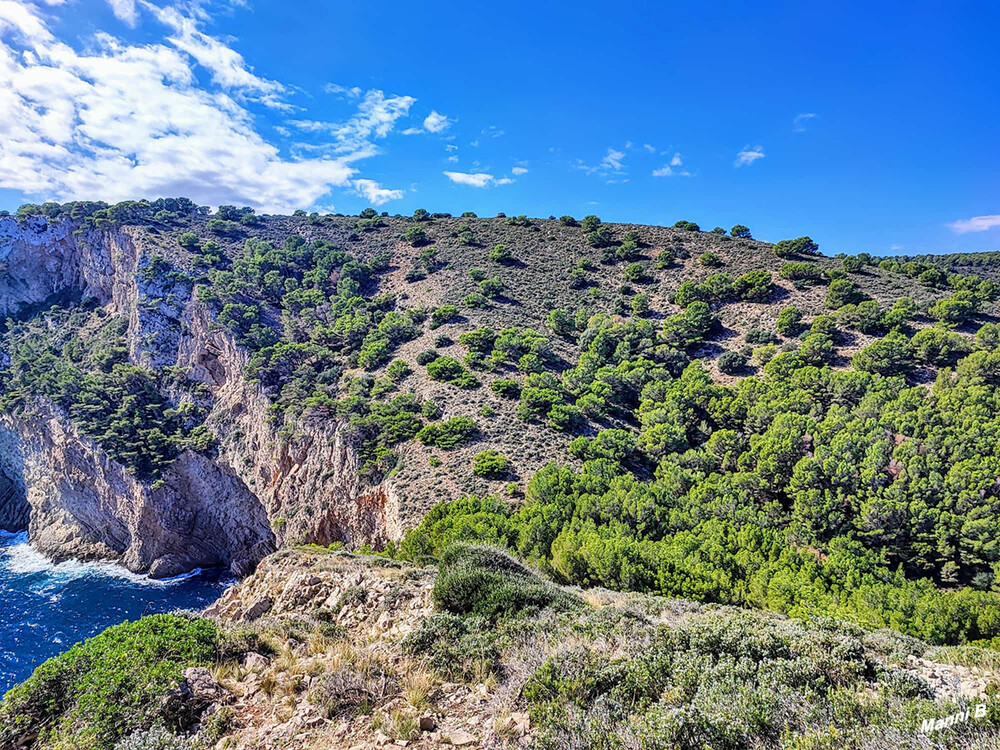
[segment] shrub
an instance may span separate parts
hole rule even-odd
[[[743,355],[734,351],[727,351],[720,356],[717,361],[717,365],[721,373],[730,375],[734,375],[742,371],[746,367],[747,361]]]
[[[708,267],[719,267],[723,265],[723,261],[718,255],[712,252],[705,252],[698,258],[701,265]]]
[[[744,339],[748,345],[760,345],[773,343],[777,340],[773,333],[765,329],[759,328],[751,328],[745,334]]]
[[[446,549],[442,555],[438,575],[432,593],[435,604],[441,610],[458,615],[475,615],[491,623],[514,618],[525,618],[546,607],[565,610],[581,606],[578,599],[547,582],[502,550],[495,548],[458,543]]]
[[[735,283],[735,292],[742,300],[754,302],[765,302],[771,295],[773,287],[770,271],[758,270],[749,272],[739,277]]]
[[[825,300],[826,306],[831,309],[837,309],[845,305],[859,302],[864,299],[864,295],[853,282],[845,279],[835,279],[830,285]]]
[[[436,328],[442,325],[453,321],[459,316],[460,312],[458,308],[454,305],[446,304],[434,310],[431,314],[431,327]]]
[[[789,306],[782,309],[779,313],[776,325],[777,330],[782,336],[793,337],[797,335],[801,329],[803,317],[802,313],[795,306]]]
[[[640,317],[646,317],[650,312],[650,301],[648,295],[640,293],[633,297],[631,304],[631,308],[633,316]]]
[[[404,238],[407,243],[414,247],[419,247],[428,243],[428,237],[425,230],[421,227],[416,225],[411,225],[406,230],[404,234]]]
[[[412,370],[406,361],[398,359],[390,363],[386,371],[387,376],[397,382],[402,380],[413,371]]]
[[[915,356],[925,362],[939,366],[952,365],[961,357],[969,353],[973,349],[966,338],[955,332],[934,328],[929,328],[918,331],[910,341]]]
[[[574,322],[568,311],[562,308],[557,308],[550,311],[546,321],[549,328],[556,334],[560,336],[568,336],[575,332]]]
[[[12,747],[16,738],[44,730],[49,741],[56,744],[96,750],[113,746],[125,733],[150,728],[168,707],[164,700],[168,690],[177,684],[185,667],[211,664],[221,644],[221,636],[217,625],[209,620],[172,614],[151,616],[112,627],[41,664],[28,679],[8,692],[0,705],[0,745]]]
[[[488,449],[476,455],[473,460],[473,473],[478,476],[497,479],[504,476],[510,468],[510,461],[501,453],[492,449]]]
[[[863,269],[864,263],[856,256],[845,256],[842,260],[842,268],[845,273],[858,273]]]
[[[496,244],[489,255],[490,260],[499,263],[508,263],[513,260],[513,252],[504,244]]]
[[[597,249],[609,247],[613,245],[613,239],[610,230],[604,226],[600,226],[592,232],[587,233],[586,238],[587,244]]]
[[[470,441],[478,434],[478,428],[475,422],[469,417],[461,416],[452,418],[443,422],[426,425],[416,434],[417,440],[426,445],[433,445],[444,450],[450,450]]]
[[[929,314],[943,324],[950,326],[963,324],[978,311],[979,303],[974,294],[967,291],[958,291],[951,296],[940,299],[929,308]]]
[[[684,220],[680,220],[674,224],[674,228],[681,229],[687,231],[691,231],[696,232],[701,230],[698,224],[694,222]]]
[[[492,351],[496,337],[496,332],[492,329],[488,327],[481,327],[477,329],[463,333],[459,337],[459,342],[464,346],[471,351],[487,354]]]
[[[492,391],[503,398],[512,399],[517,399],[520,395],[520,385],[517,380],[509,379],[496,379],[490,386]]]
[[[823,274],[820,268],[813,263],[805,262],[792,262],[783,264],[779,272],[781,278],[793,281],[820,282],[823,278]]]
[[[904,335],[897,333],[891,333],[853,355],[852,362],[855,369],[885,375],[904,374],[913,369],[912,352],[909,341]]]
[[[476,267],[469,270],[468,274],[471,279],[477,283],[487,278],[487,273],[482,269]]]
[[[595,215],[586,215],[580,225],[582,230],[586,235],[596,230],[601,226],[601,219]]]
[[[487,298],[494,299],[500,296],[504,290],[504,285],[498,276],[481,281],[479,285],[481,293]]]
[[[781,258],[790,257],[796,255],[814,255],[818,254],[818,245],[807,236],[780,241],[774,246],[773,251],[775,255]]]
[[[424,366],[437,359],[440,355],[435,349],[428,349],[419,353],[416,357],[416,362],[421,365]]]
[[[198,236],[192,232],[184,232],[178,236],[178,244],[183,248],[190,250],[198,248],[200,241]]]
[[[559,218],[559,222],[563,225],[572,227],[577,225],[577,222],[574,217],[568,215],[564,215]]]
[[[429,221],[431,217],[429,212],[425,209],[419,208],[414,211],[413,215],[413,219],[418,222]]]
[[[635,262],[637,263],[631,263],[625,268],[624,277],[629,281],[634,282],[638,282],[645,278],[646,272],[645,264]]]
[[[735,224],[730,231],[731,237],[738,238],[751,239],[751,234],[749,228],[741,224]]]

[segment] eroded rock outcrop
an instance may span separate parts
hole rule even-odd
[[[270,402],[259,386],[243,378],[248,355],[193,295],[189,281],[177,278],[159,263],[156,247],[146,248],[142,230],[132,227],[99,229],[68,221],[48,222],[38,217],[23,221],[0,219],[0,315],[26,314],[59,300],[92,300],[128,320],[126,339],[131,361],[148,369],[177,365],[210,388],[215,400],[206,424],[219,441],[216,457],[183,452],[155,484],[138,480],[77,431],[59,410],[45,403],[33,406],[25,417],[4,416],[0,436],[0,529],[27,530],[34,546],[55,558],[111,558],[134,570],[160,577],[175,575],[197,567],[224,565],[241,575],[251,572],[257,561],[285,541],[379,543],[399,536],[398,497],[390,484],[365,487],[358,471],[358,456],[344,427],[331,419],[302,419],[290,437],[268,418]]]

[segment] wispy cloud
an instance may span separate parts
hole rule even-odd
[[[446,171],[442,173],[452,182],[456,184],[480,188],[487,187],[494,179],[493,175],[486,173],[469,173]]]
[[[617,172],[623,171],[622,159],[623,161],[625,154],[610,147],[601,162],[602,166]]]
[[[511,169],[511,173],[516,176],[520,176],[528,173],[529,170],[527,168],[516,166]]]
[[[337,141],[333,150],[337,153],[352,153],[358,155],[374,155],[377,151],[372,141],[385,138],[394,128],[397,121],[407,116],[416,99],[409,96],[386,96],[382,90],[371,90],[366,92],[358,107],[357,113],[344,123],[298,119],[290,120],[286,123],[304,132],[329,134]]]
[[[985,215],[972,217],[968,219],[957,220],[946,225],[956,234],[963,234],[986,231],[1000,226],[1000,215]]]
[[[793,132],[802,132],[806,130],[807,123],[818,116],[816,113],[801,113],[796,116],[793,121]]]
[[[486,128],[484,128],[481,132],[482,135],[486,135],[493,138],[498,138],[506,134],[504,130],[498,128],[494,125],[491,125]],[[475,145],[479,145],[477,141]]]
[[[135,5],[135,0],[108,0],[110,6],[114,15],[129,26],[133,28],[137,25],[138,15]]]
[[[424,133],[440,133],[449,128],[452,122],[448,117],[432,110],[430,114],[424,119],[422,127],[411,127],[402,131],[402,135],[414,135]]]
[[[356,86],[349,88],[333,83],[327,83],[323,89],[325,93],[339,95],[351,98],[358,98],[363,92],[361,88]]]
[[[647,152],[651,153],[655,153],[656,151],[656,147],[650,144],[644,142],[643,147]]]
[[[452,182],[456,184],[478,188],[483,188],[493,185],[507,185],[516,181],[508,176],[497,178],[493,175],[488,173],[468,173],[460,172],[446,171],[442,173]]]
[[[734,167],[740,167],[753,164],[756,161],[766,156],[761,145],[751,148],[748,144],[744,149],[738,152],[736,160],[734,162]]]
[[[255,96],[266,105],[279,109],[292,109],[282,98],[286,91],[285,86],[276,81],[265,79],[253,73],[241,55],[218,39],[200,31],[196,20],[173,7],[161,7],[144,0],[140,0],[141,4],[163,24],[171,28],[175,33],[166,40],[183,52],[191,56],[200,65],[211,73],[214,82],[224,88]],[[134,4],[130,10],[135,11]]]
[[[367,199],[372,205],[379,206],[384,204],[392,200],[397,200],[403,198],[403,191],[382,188],[377,181],[367,179],[359,179],[353,181],[353,186],[357,194]]]

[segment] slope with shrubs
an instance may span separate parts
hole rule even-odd
[[[512,549],[558,581],[773,609],[795,615],[834,615],[868,625],[892,627],[939,644],[989,643],[1000,636],[1000,596],[993,590],[998,571],[1000,329],[994,319],[1000,286],[986,274],[953,272],[955,266],[926,259],[878,259],[867,254],[825,258],[808,236],[762,244],[743,226],[705,232],[689,221],[668,228],[603,223],[599,218],[455,217],[440,214],[258,217],[248,210],[225,207],[215,214],[138,206],[25,209],[56,221],[125,222],[140,227],[149,268],[172,279],[205,305],[249,353],[248,377],[260,383],[273,401],[273,418],[289,435],[306,415],[347,422],[368,483],[391,480],[402,500],[403,525],[417,528],[390,554],[433,561],[452,540],[486,540]],[[9,393],[67,393],[70,417],[97,420],[92,433],[113,440],[98,398],[78,388],[76,375],[53,385],[36,366],[38,328],[29,321],[7,334],[12,361],[3,378]],[[189,386],[158,385],[183,402],[185,419],[151,397],[151,411],[176,420],[148,443],[166,447],[145,463],[151,475],[183,446],[205,449],[197,418],[212,402]],[[58,338],[48,354],[81,363],[92,389],[115,386],[115,367],[82,344]]]
[[[172,750],[407,746],[617,750],[652,748],[735,750],[739,748],[971,749],[1000,747],[996,653],[977,648],[940,649],[890,630],[869,630],[832,618],[789,619],[779,615],[653,596],[559,587],[496,547],[458,544],[443,550],[439,570],[415,569],[390,560],[324,550],[283,551],[269,557],[255,574],[231,590],[208,613],[213,620],[158,616],[113,629],[44,664],[0,703],[0,737],[16,736],[6,727],[44,727],[25,747],[107,750]],[[931,733],[921,731],[922,724],[973,708],[986,703],[986,715]],[[209,665],[200,677],[212,700],[200,699],[179,676],[181,666]]]

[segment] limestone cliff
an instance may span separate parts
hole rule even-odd
[[[126,316],[129,359],[145,368],[178,366],[210,389],[213,404],[206,423],[220,446],[214,457],[184,451],[155,485],[138,480],[75,429],[59,410],[41,402],[23,416],[5,416],[0,427],[0,530],[28,530],[33,544],[52,557],[115,558],[132,570],[162,577],[199,567],[224,565],[240,576],[251,571],[258,560],[286,540],[313,542],[378,543],[398,535],[397,498],[391,486],[364,487],[359,477],[357,455],[341,425],[332,420],[303,420],[292,437],[282,436],[268,417],[269,401],[261,389],[243,378],[248,355],[193,295],[190,282],[166,273],[158,263],[158,248],[136,227],[93,228],[69,221],[51,222],[36,218],[24,221],[0,218],[0,315],[25,315],[60,300],[91,300],[111,315]]]

